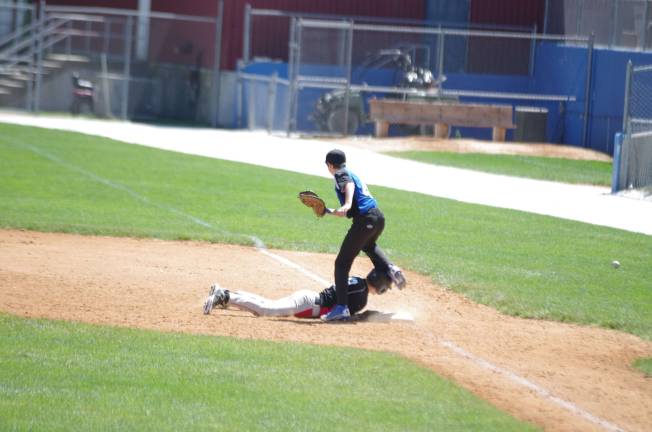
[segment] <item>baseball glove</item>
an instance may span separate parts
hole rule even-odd
[[[317,217],[323,217],[326,213],[330,213],[332,211],[327,208],[324,202],[315,192],[307,190],[309,191],[303,191],[299,193],[298,197],[303,204],[311,208]]]

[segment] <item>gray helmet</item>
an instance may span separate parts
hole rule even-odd
[[[382,294],[391,288],[391,280],[386,272],[379,271],[373,268],[366,278],[367,282],[375,287],[378,294]]]

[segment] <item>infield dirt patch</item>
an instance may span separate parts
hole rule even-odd
[[[363,137],[357,138],[337,139],[333,141],[379,152],[424,151],[460,153],[476,153],[530,156],[611,162],[612,158],[608,155],[591,149],[556,144],[542,143],[497,142],[467,139],[441,139],[423,136],[419,137],[410,137],[384,138],[373,138]]]
[[[247,290],[275,298],[303,288],[318,290],[323,288],[299,272],[289,269],[254,248],[194,242],[178,242],[143,239],[98,237],[18,231],[0,231],[0,311],[23,317],[38,317],[98,324],[180,332],[344,346],[398,353],[458,383],[504,411],[551,431],[575,431],[608,430],[610,424],[631,431],[649,431],[652,424],[652,380],[629,366],[638,357],[652,357],[652,343],[628,334],[596,328],[508,317],[433,284],[428,278],[407,271],[410,285],[403,291],[393,290],[382,296],[371,296],[368,308],[388,312],[403,310],[413,314],[416,322],[358,322],[342,325],[325,324],[318,321],[289,318],[258,318],[238,310],[216,310],[209,316],[202,315],[202,306],[210,283],[217,281],[226,288]],[[272,251],[330,281],[335,257],[330,255],[281,251]],[[554,402],[553,396],[610,423],[606,427]],[[365,275],[370,267],[368,260],[362,257],[356,260],[352,274]],[[506,375],[505,370],[550,393],[527,387]],[[470,358],[451,348],[451,344],[469,354]]]

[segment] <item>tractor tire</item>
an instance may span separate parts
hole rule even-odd
[[[345,107],[337,107],[329,114],[327,122],[329,132],[334,133],[344,133],[345,111],[346,113]],[[348,120],[348,126],[345,134],[354,134],[360,125],[360,116],[356,111],[349,109]]]

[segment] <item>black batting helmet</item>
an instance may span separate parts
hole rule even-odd
[[[378,294],[382,294],[391,288],[391,280],[387,274],[387,272],[378,271],[378,270],[374,268],[369,273],[366,278],[367,282],[371,285],[375,287]]]

